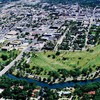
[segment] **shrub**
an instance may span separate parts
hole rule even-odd
[[[51,57],[51,55],[49,55],[46,57]]]
[[[62,60],[66,60],[68,58],[63,57]]]
[[[8,56],[4,54],[1,55],[2,60],[4,60],[4,61],[8,59]]]
[[[59,50],[58,52],[57,50],[56,55],[59,56],[60,54]]]
[[[55,55],[52,55],[52,59],[55,59]]]

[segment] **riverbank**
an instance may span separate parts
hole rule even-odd
[[[34,79],[40,82],[44,82],[48,84],[57,84],[65,82],[70,82],[75,81],[73,82],[79,81],[92,80],[96,79],[100,77],[100,70],[93,72],[88,75],[83,76],[81,75],[77,77],[72,77],[60,78],[56,78],[56,79],[52,77],[53,78],[48,79],[50,78],[43,77],[39,75],[32,75],[28,73],[27,73],[23,76],[17,76],[13,74],[11,75],[18,77],[24,77],[25,78],[26,77],[30,79]],[[11,74],[11,73],[10,72],[10,74]]]
[[[51,89],[58,89],[68,87],[74,87],[76,84],[83,85],[90,83],[96,82],[100,82],[100,78],[95,79],[91,80],[77,81],[67,82],[57,83],[53,84],[49,84],[44,82],[40,82],[34,79],[26,78],[20,78],[22,77],[18,78],[10,74],[6,74],[7,77],[17,80],[17,79],[21,80],[25,80],[29,82],[29,83],[33,83],[33,82],[37,84],[39,86],[43,87],[47,87]]]

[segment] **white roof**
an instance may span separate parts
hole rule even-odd
[[[44,36],[42,37],[40,38],[43,39],[49,40],[49,37]]]
[[[24,43],[20,46],[26,46],[30,43]]]
[[[6,35],[5,38],[10,39],[16,38],[16,36]]]
[[[51,36],[55,33],[50,32],[52,33],[46,33],[43,35],[51,35]]]
[[[59,95],[64,94],[70,94],[72,92],[68,91],[61,91],[57,93],[61,94]]]
[[[11,31],[7,34],[10,35],[16,35],[18,33],[15,31]]]
[[[0,89],[0,93],[2,93],[4,90],[5,89]]]

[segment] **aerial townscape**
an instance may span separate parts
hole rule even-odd
[[[100,0],[0,0],[0,100],[100,100]]]

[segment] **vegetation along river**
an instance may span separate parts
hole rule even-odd
[[[10,74],[7,74],[8,77],[14,79],[25,80],[29,82],[30,83],[34,82],[35,83],[39,86],[43,87],[47,87],[51,89],[63,88],[68,87],[73,87],[77,84],[83,85],[94,82],[100,82],[100,78],[95,79],[91,80],[80,81],[72,82],[65,82],[61,83],[49,84],[44,82],[40,82],[34,79],[26,78],[18,78]]]

